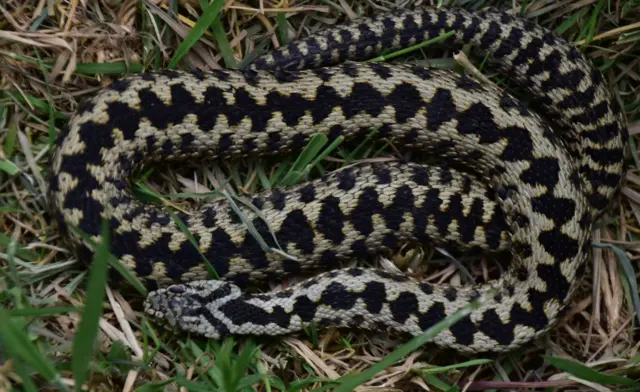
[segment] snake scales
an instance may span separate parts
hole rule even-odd
[[[621,112],[598,70],[575,47],[536,24],[493,10],[471,13],[457,9],[424,8],[369,17],[324,31],[259,57],[247,71],[226,70],[209,73],[172,71],[139,74],[120,79],[82,105],[58,139],[52,160],[50,188],[52,205],[59,229],[86,259],[92,251],[72,225],[98,241],[103,218],[111,224],[111,253],[153,290],[144,304],[147,312],[184,330],[214,338],[235,334],[277,335],[298,331],[308,324],[385,328],[417,335],[477,297],[491,293],[486,303],[436,338],[434,343],[468,353],[510,350],[536,338],[555,324],[583,274],[592,225],[619,186],[623,175],[627,133]],[[133,198],[127,178],[147,164],[208,158],[222,160],[272,155],[299,150],[317,133],[353,140],[374,130],[396,146],[439,158],[435,165],[391,163],[351,167],[288,189],[263,192],[252,199],[254,208],[238,205],[269,246],[287,252],[265,252],[226,201],[211,202],[189,213],[176,213],[196,239],[201,255],[166,211]],[[417,282],[405,276],[374,269],[351,268],[329,271],[275,294],[243,294],[239,288],[249,283],[334,266],[336,262],[392,251],[404,243],[428,243],[461,250],[510,251],[514,261],[498,280],[462,288]],[[434,38],[448,31],[456,32],[442,43],[451,49],[468,45],[529,94],[555,128],[503,90],[448,71],[405,65],[354,62]],[[224,280],[210,280],[201,257],[205,257]]]

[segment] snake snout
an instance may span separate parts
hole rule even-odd
[[[222,314],[218,308],[229,302],[242,296],[239,287],[228,282],[213,280],[209,281],[199,281],[171,286],[150,293],[145,302],[145,309],[146,313],[165,322],[171,326],[188,331],[197,332],[208,337],[217,338],[225,334],[228,329],[224,324],[224,320],[216,317]]]
[[[191,317],[197,317],[201,313],[202,299],[196,294],[191,293],[185,285],[175,285],[167,288],[150,293],[145,302],[145,309],[146,313],[158,319],[162,319],[172,326],[174,326],[186,318]]]

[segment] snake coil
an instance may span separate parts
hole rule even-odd
[[[120,79],[83,104],[58,139],[52,158],[50,188],[52,207],[61,233],[71,240],[81,255],[90,254],[88,243],[69,226],[77,227],[95,241],[100,240],[100,224],[106,218],[111,228],[111,253],[154,291],[145,302],[146,312],[179,328],[216,339],[232,334],[278,335],[298,331],[309,324],[391,329],[416,335],[479,297],[487,299],[478,309],[436,338],[434,343],[468,353],[510,350],[532,340],[553,326],[577,286],[589,254],[591,227],[620,185],[623,175],[627,133],[622,114],[599,71],[575,48],[551,32],[531,22],[494,10],[471,13],[458,9],[419,8],[365,18],[323,31],[257,58],[249,71],[220,70],[209,73],[173,71],[137,74]],[[211,202],[189,213],[175,213],[198,242],[197,250],[169,213],[158,206],[144,204],[133,198],[128,180],[133,171],[150,164],[201,159],[223,160],[273,155],[300,150],[315,133],[351,140],[371,133],[399,147],[437,157],[437,164],[393,163],[353,166],[287,189],[259,193],[241,211],[270,247],[282,249],[290,257],[263,249],[226,201]],[[403,243],[428,243],[455,249],[487,252],[510,251],[514,262],[498,280],[464,287],[430,284],[375,269],[352,268],[329,271],[277,293],[246,294],[239,289],[248,283],[335,266],[337,262],[392,251]],[[440,43],[451,49],[467,45],[530,95],[545,114],[546,121],[501,89],[452,72],[409,65],[355,62],[419,43],[450,31],[454,34]],[[224,280],[210,280],[201,257],[205,257]]]

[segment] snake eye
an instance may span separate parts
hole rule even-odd
[[[175,297],[170,300],[169,305],[172,311],[176,313],[180,313],[184,305],[184,301],[179,297]]]
[[[181,294],[185,293],[186,289],[184,286],[185,285],[176,285],[169,287],[168,290],[170,293],[177,294]]]

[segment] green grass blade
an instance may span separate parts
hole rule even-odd
[[[203,13],[197,21],[190,32],[180,44],[170,62],[168,68],[173,69],[199,40],[206,31],[213,23],[217,21],[222,7],[224,4],[224,0],[214,0],[204,9]]]
[[[17,101],[17,102],[25,104],[28,103],[40,112],[48,114],[51,112],[54,118],[63,120],[67,120],[68,116],[56,111],[52,111],[52,109],[49,104],[31,95],[27,94],[20,94],[16,92],[9,91],[5,91],[4,94]]]
[[[587,25],[587,31],[585,41],[587,44],[591,42],[596,33],[598,25],[599,20],[601,15],[601,11],[605,4],[607,0],[600,0],[592,14]]]
[[[19,168],[11,161],[7,159],[0,159],[0,170],[5,171],[8,175],[12,176],[20,172]]]
[[[16,245],[16,249],[15,254],[18,257],[32,262],[38,260],[39,256],[38,253],[30,249],[23,248]],[[11,238],[0,232],[0,249],[9,247],[12,241]]]
[[[328,141],[328,137],[323,134],[314,134],[305,147],[298,156],[294,163],[284,177],[279,186],[287,186],[295,184],[303,175],[305,169],[313,160],[326,144]]]
[[[488,359],[476,359],[468,361],[447,366],[437,367],[426,369],[421,370],[421,374],[432,374],[448,372],[448,371],[461,368],[483,365],[493,363],[493,361]]]
[[[17,322],[12,320],[8,312],[2,307],[0,307],[0,319],[3,320],[0,324],[0,344],[11,358],[21,359],[23,363],[27,364],[37,371],[39,375],[49,382],[59,384],[64,387],[59,381],[60,377],[55,368],[49,360],[43,356],[42,352],[32,343],[22,325],[18,326]]]
[[[73,344],[72,355],[72,370],[75,380],[76,391],[80,391],[88,376],[89,366],[91,362],[95,345],[95,341],[98,331],[99,318],[102,312],[102,305],[105,293],[105,287],[109,254],[110,234],[108,222],[104,221],[102,227],[102,240],[96,249],[88,279],[86,299],[82,315]]]
[[[278,34],[280,41],[281,45],[286,45],[290,42],[287,32],[287,23],[285,13],[281,12],[282,13],[278,13],[276,18],[277,22]]]
[[[219,276],[213,266],[202,252],[198,243],[198,242],[190,231],[186,224],[172,211],[168,210],[169,214],[179,228],[185,235],[194,248],[196,249],[205,263],[205,267],[213,279],[219,279]]]
[[[581,379],[603,385],[616,385],[640,387],[640,382],[622,376],[603,374],[593,369],[576,362],[561,358],[545,356],[546,361],[557,368],[573,375]]]
[[[426,374],[422,376],[424,377],[423,378],[426,382],[443,391],[453,391],[457,390],[456,387],[453,387],[442,381],[434,375],[432,374]]]
[[[96,74],[112,74],[135,73],[143,72],[144,68],[141,64],[121,62],[113,62],[111,63],[80,63],[76,65],[76,73],[80,73],[89,75]]]
[[[146,288],[138,278],[128,269],[117,260],[115,256],[108,252],[107,256],[107,260],[110,266],[115,269],[140,293],[144,296],[148,295]],[[89,236],[77,227],[73,226],[70,226],[77,234],[81,236],[83,240],[90,244],[92,249],[96,249],[96,245],[89,237]]]
[[[449,31],[439,36],[434,38],[420,43],[392,53],[387,54],[383,54],[365,62],[371,62],[386,61],[406,54],[411,52],[444,40],[455,34],[455,31]]]
[[[74,307],[46,307],[42,308],[30,308],[14,309],[9,312],[10,317],[24,317],[45,316],[49,316],[59,314],[67,314],[73,312],[80,312],[81,309]]]
[[[21,378],[23,390],[27,392],[37,392],[38,388],[31,378],[30,375],[24,367],[22,363],[16,362],[14,365],[16,372]]]
[[[247,372],[254,357],[258,351],[258,349],[255,344],[251,340],[247,340],[244,345],[244,346],[235,361],[235,368],[232,373],[237,377],[233,381],[233,385],[236,385],[236,387],[245,379],[244,374]],[[255,373],[254,377],[257,377],[258,381],[261,377],[261,375]],[[245,382],[248,380],[244,380]]]
[[[7,125],[8,132],[4,142],[3,150],[6,157],[9,158],[14,154],[17,137],[17,129],[16,124],[12,122]],[[0,121],[0,128],[4,127],[4,121]],[[2,114],[5,114],[6,112],[5,108],[2,108]],[[0,117],[5,118],[1,114]]]
[[[215,39],[218,44],[218,48],[227,68],[237,68],[237,63],[233,55],[233,50],[228,39],[224,30],[224,26],[219,19],[214,22],[211,27],[212,33]],[[208,2],[204,0],[200,0],[200,5],[202,9],[207,8]]]

